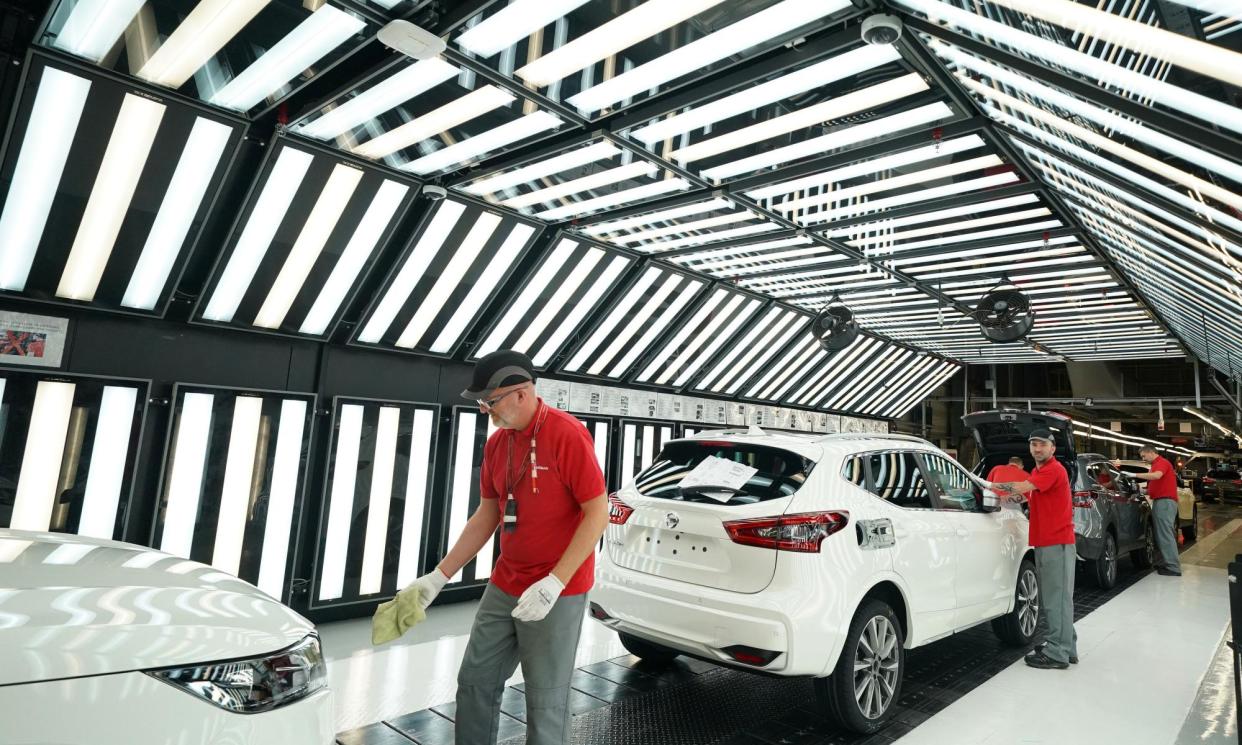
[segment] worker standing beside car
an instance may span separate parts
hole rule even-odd
[[[1044,601],[1045,633],[1043,643],[1025,657],[1026,665],[1041,669],[1066,669],[1070,663],[1077,663],[1076,632],[1073,626],[1073,601],[1076,549],[1070,486],[1066,469],[1055,457],[1055,444],[1051,431],[1044,427],[1032,431],[1028,438],[1029,448],[1036,466],[1028,479],[1014,482],[994,482],[991,487],[999,493],[1008,495],[1009,501],[1020,502],[1023,494],[1029,503],[1029,522],[1028,543],[1034,548],[1040,593]]]
[[[494,745],[497,740],[501,699],[505,684],[520,661],[525,683],[527,742],[533,745],[565,745],[570,738],[569,687],[589,590],[594,582],[594,549],[608,524],[608,505],[605,484],[588,431],[573,416],[547,405],[535,394],[533,364],[524,353],[504,349],[482,357],[475,366],[472,385],[461,396],[476,401],[498,429],[485,444],[481,473],[480,503],[451,549],[436,568],[401,592],[416,592],[424,608],[437,596],[449,579],[478,554],[502,526],[499,558],[480,602],[458,676],[455,741],[459,745]]]
[[[1024,468],[1024,464],[1021,457],[1015,456],[1009,458],[1008,463],[998,465],[992,468],[987,475],[986,480],[992,482],[1001,482],[1003,483],[1024,481],[1029,479],[1029,474]]]
[[[1145,445],[1140,448],[1140,458],[1148,464],[1150,472],[1130,474],[1135,478],[1148,482],[1147,495],[1151,499],[1153,531],[1156,545],[1164,562],[1157,570],[1158,574],[1169,576],[1181,576],[1180,560],[1177,549],[1176,530],[1178,503],[1176,474],[1171,463],[1159,454],[1154,446]]]

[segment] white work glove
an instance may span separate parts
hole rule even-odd
[[[419,602],[422,608],[426,609],[438,595],[447,583],[449,578],[444,575],[438,567],[430,572],[416,579],[402,591],[402,594],[409,593],[417,593],[419,597]]]
[[[520,621],[531,622],[542,620],[549,613],[565,586],[555,575],[550,574],[529,587],[522,594],[515,608],[511,613],[512,617]]]

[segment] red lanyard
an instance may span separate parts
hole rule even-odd
[[[537,460],[536,456],[537,436],[547,416],[546,404],[542,404],[536,415],[536,423],[531,435],[529,454],[529,463],[523,464],[515,479],[513,475],[513,465],[512,461],[513,449],[513,442],[517,433],[512,434],[508,439],[508,443],[505,474],[506,478],[506,493],[512,499],[515,488],[520,484],[529,467],[533,494],[538,494],[537,481]]]

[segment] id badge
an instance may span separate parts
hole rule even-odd
[[[518,520],[517,503],[513,495],[509,494],[506,500],[505,505],[502,524],[505,531],[511,532],[516,529]]]

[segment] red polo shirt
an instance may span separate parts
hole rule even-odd
[[[583,424],[570,414],[545,405],[540,398],[540,410],[524,431],[502,429],[492,433],[485,446],[481,475],[481,498],[500,499],[499,510],[504,514],[508,482],[521,477],[513,487],[513,497],[517,503],[518,522],[515,530],[501,529],[500,554],[490,581],[509,595],[518,596],[535,582],[550,574],[568,546],[583,516],[580,505],[605,493],[606,487],[595,453],[593,442]],[[571,579],[562,594],[571,595],[585,593],[593,586],[594,558],[592,553]],[[531,438],[537,427],[535,446],[538,494],[533,494],[530,474]]]
[[[1158,456],[1149,466],[1150,471],[1162,471],[1162,477],[1148,482],[1147,492],[1150,499],[1177,499],[1177,491],[1176,478],[1172,464],[1162,456]]]
[[[1033,547],[1074,544],[1075,540],[1071,494],[1067,473],[1063,465],[1054,458],[1033,470],[1028,480],[1037,488],[1026,495],[1030,507],[1028,544]]]
[[[994,467],[988,473],[986,480],[990,482],[998,482],[1005,483],[1025,481],[1029,479],[1029,474],[1022,468],[1005,463]]]

